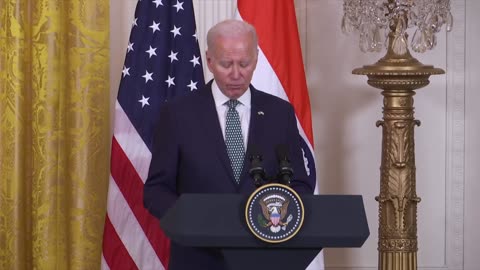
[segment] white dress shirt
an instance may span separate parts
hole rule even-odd
[[[245,150],[247,149],[248,135],[249,127],[251,112],[251,93],[249,88],[245,93],[237,99],[240,103],[236,107],[236,109],[239,114],[241,124],[242,134]],[[223,136],[225,141],[225,135],[226,117],[228,109],[226,102],[230,100],[230,98],[224,95],[220,90],[218,86],[214,80],[212,86],[212,93],[214,100],[218,116],[219,121]]]

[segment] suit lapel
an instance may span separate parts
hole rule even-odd
[[[252,145],[259,146],[262,141],[261,137],[263,133],[264,135],[263,129],[265,126],[262,102],[261,97],[257,94],[258,90],[257,90],[250,84],[251,94],[251,107],[248,140],[246,152],[242,174],[240,185],[252,182],[250,178],[249,172],[250,166],[250,152],[252,149]]]
[[[250,161],[249,152],[253,145],[260,145],[262,141],[263,128],[265,127],[265,121],[263,115],[263,104],[262,97],[256,93],[258,92],[251,84],[250,86],[252,98],[251,99],[251,109],[249,129],[248,140],[243,169],[241,176],[241,180],[239,185],[235,184],[233,172],[227,152],[225,143],[219,122],[218,121],[218,116],[211,90],[211,85],[212,81],[211,80],[199,94],[202,96],[202,103],[198,111],[207,137],[211,142],[214,147],[221,164],[226,171],[232,183],[237,189],[237,191],[241,189],[242,186],[253,186],[253,181],[251,180],[248,172],[250,168]]]
[[[218,114],[215,107],[215,103],[211,91],[211,80],[205,87],[200,94],[202,95],[202,103],[198,111],[200,115],[200,120],[202,122],[207,139],[210,140],[211,144],[213,145],[221,164],[226,171],[233,184],[235,183],[233,172],[227,152],[225,143],[221,129],[218,119]]]

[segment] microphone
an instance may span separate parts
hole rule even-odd
[[[290,186],[291,179],[294,173],[289,160],[288,155],[288,148],[285,144],[281,144],[276,146],[276,154],[279,165],[279,170],[278,177],[281,183],[285,185]]]
[[[249,156],[251,164],[251,167],[249,171],[249,175],[253,178],[255,186],[258,188],[259,187],[264,183],[265,174],[265,170],[262,166],[262,155],[260,154],[256,145],[251,145],[250,152],[250,156]]]

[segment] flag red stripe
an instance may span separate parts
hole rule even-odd
[[[128,252],[125,247],[114,228],[107,214],[105,221],[103,243],[103,254],[104,258],[110,269],[114,270],[123,269],[127,269],[134,270],[138,268]]]
[[[160,227],[158,219],[149,214],[147,210],[143,206],[143,183],[135,169],[121,147],[118,143],[115,137],[113,137],[112,142],[111,167],[111,174],[117,185],[131,209],[150,242],[152,246],[165,268],[168,266],[169,254],[169,248],[170,242]]]
[[[259,0],[238,1],[238,9],[243,19],[251,24],[255,26],[259,39],[259,45],[279,79],[288,97],[290,102],[294,107],[298,118],[312,146],[313,146],[313,135],[311,115],[311,110],[306,81],[298,32],[294,5],[293,0],[261,0],[262,8],[253,3]]]

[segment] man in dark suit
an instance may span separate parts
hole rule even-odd
[[[208,48],[206,54],[207,64],[214,77],[205,87],[191,94],[171,101],[163,106],[155,138],[153,154],[148,178],[144,188],[144,205],[156,218],[161,218],[182,193],[240,193],[248,195],[254,191],[256,187],[248,172],[249,168],[249,155],[253,148],[263,156],[263,165],[268,175],[275,175],[279,169],[275,148],[280,145],[287,146],[289,158],[294,172],[291,187],[299,193],[313,193],[313,186],[307,180],[300,144],[300,137],[293,107],[286,101],[255,89],[250,83],[256,66],[258,53],[256,33],[254,27],[242,21],[226,20],[211,28],[207,36]],[[222,255],[218,250],[212,249],[188,248],[172,242],[169,266],[170,270],[204,269],[213,270],[226,268]]]

